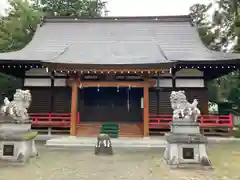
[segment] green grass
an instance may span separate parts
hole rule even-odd
[[[231,180],[240,179],[240,144],[236,142],[237,143],[230,143],[220,144],[212,146],[209,147],[209,156],[214,168],[214,171],[212,172],[212,176],[216,178],[214,179],[220,179],[224,177],[227,179]]]

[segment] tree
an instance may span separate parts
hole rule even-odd
[[[239,30],[240,25],[239,16],[240,0],[217,0],[218,9],[214,13],[212,19],[208,20],[206,14],[208,10],[211,5],[195,4],[190,9],[190,14],[193,18],[193,22],[197,24],[200,36],[204,44],[210,49],[221,51],[224,51],[226,46],[230,44],[233,39],[237,37],[239,41],[238,40],[236,44],[234,48],[233,48],[235,52],[239,52],[240,42],[240,28]],[[233,102],[236,106],[240,107],[239,101],[240,87],[240,75],[239,71],[236,71],[227,75],[213,80],[208,83],[209,96],[210,101],[217,102],[224,102],[229,101]]]
[[[31,40],[33,35],[40,20],[41,13],[37,10],[36,10],[29,4],[27,0],[9,0],[9,4],[10,6],[7,10],[7,17],[0,17],[0,52],[6,52],[19,50],[26,46]],[[12,94],[16,89],[21,87],[21,80],[16,78],[15,77],[0,73],[0,99],[2,103],[4,96],[11,98]]]
[[[12,94],[14,93],[16,89],[21,88],[21,80],[12,76],[1,73],[0,74],[0,101],[2,104],[4,97],[7,97],[11,99],[12,98]]]
[[[219,0],[215,2],[218,6],[218,7],[213,14],[213,18],[212,19],[215,27],[215,31],[217,31],[218,35],[217,39],[218,43],[222,45],[223,50],[235,41],[235,45],[233,46],[232,51],[236,52],[240,52],[240,21],[239,12],[240,4],[240,0]]]
[[[196,24],[198,28],[199,34],[201,38],[203,43],[209,48],[211,48],[210,45],[214,40],[216,38],[216,34],[215,34],[211,31],[212,27],[210,22],[209,22],[207,14],[206,14],[208,10],[212,7],[212,3],[208,4],[209,5],[201,4],[197,3],[190,7],[190,15],[194,24]]]
[[[38,24],[40,20],[41,14],[38,10],[36,10],[31,6],[27,0],[9,0],[9,4],[10,6],[8,10],[7,9],[8,15],[7,17],[1,17],[1,19],[0,24],[1,22],[0,31],[0,51],[3,52],[18,50],[22,49],[26,44],[30,42]]]
[[[212,7],[212,3],[211,3],[208,5],[198,3],[193,5],[189,8],[191,19],[192,17],[193,22],[199,26],[205,25],[209,23],[208,22],[206,12]]]
[[[233,72],[230,77],[229,80],[230,81],[229,84],[234,84],[234,86],[232,86],[230,90],[228,95],[228,99],[233,102],[234,102],[238,109],[240,110],[240,71],[235,71],[237,72]]]
[[[65,16],[84,17],[97,17],[101,16],[104,12],[102,11],[106,10],[106,3],[105,1],[97,0],[35,0],[35,5],[42,8],[42,9],[46,16]]]
[[[240,4],[240,0],[219,0],[217,1],[218,9],[214,12],[213,17],[213,19],[214,25],[219,32],[217,39],[218,39],[219,43],[223,48],[221,49],[226,49],[227,45],[228,47],[230,43],[235,43],[230,51],[236,52],[240,53],[240,16],[239,12]],[[240,74],[238,70],[234,72],[220,78],[219,79],[220,83],[221,81],[225,87],[220,86],[218,91],[225,91],[224,95],[228,101],[232,101],[239,109],[240,107],[240,101],[239,97],[240,91]]]

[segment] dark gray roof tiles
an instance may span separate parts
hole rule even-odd
[[[205,61],[228,60],[240,59],[240,55],[231,53],[228,54],[220,52],[211,51],[204,46],[199,37],[196,27],[191,25],[189,16],[165,16],[161,17],[129,17],[119,18],[115,17],[87,19],[61,18],[54,18],[44,19],[43,24],[37,30],[31,42],[25,48],[20,51],[0,54],[0,60],[23,60],[40,61],[54,63],[81,64],[97,64],[102,65],[119,64],[152,64],[169,63],[175,61]]]

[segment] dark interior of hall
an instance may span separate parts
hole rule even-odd
[[[78,90],[78,112],[80,112],[80,121],[84,123],[85,122],[118,122],[131,123],[142,122],[142,116],[143,110],[141,107],[141,99],[143,96],[143,88],[131,88],[103,87],[94,87],[88,88],[86,87]],[[50,112],[57,113],[71,113],[71,87],[56,87],[52,88],[46,87],[32,87],[30,88],[32,95],[32,102],[30,107],[29,112],[36,113],[46,113]],[[169,99],[170,94],[173,89],[163,89],[149,88],[149,114],[172,114],[172,111]],[[203,114],[207,114],[203,110],[205,105],[208,100],[207,89],[199,88],[192,88],[190,89],[185,89],[188,99],[191,103],[194,98],[199,99],[199,106]]]

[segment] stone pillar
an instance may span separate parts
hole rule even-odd
[[[71,123],[70,132],[70,136],[76,136],[76,131],[77,115],[77,104],[78,100],[77,102],[78,94],[78,84],[76,80],[73,80],[72,83],[72,91],[71,106]]]
[[[149,135],[149,88],[148,86],[144,86],[143,91],[144,91],[143,95],[144,101],[143,99],[144,103],[143,101],[144,106],[143,115],[143,128],[144,134],[143,132],[144,137],[148,137]]]

